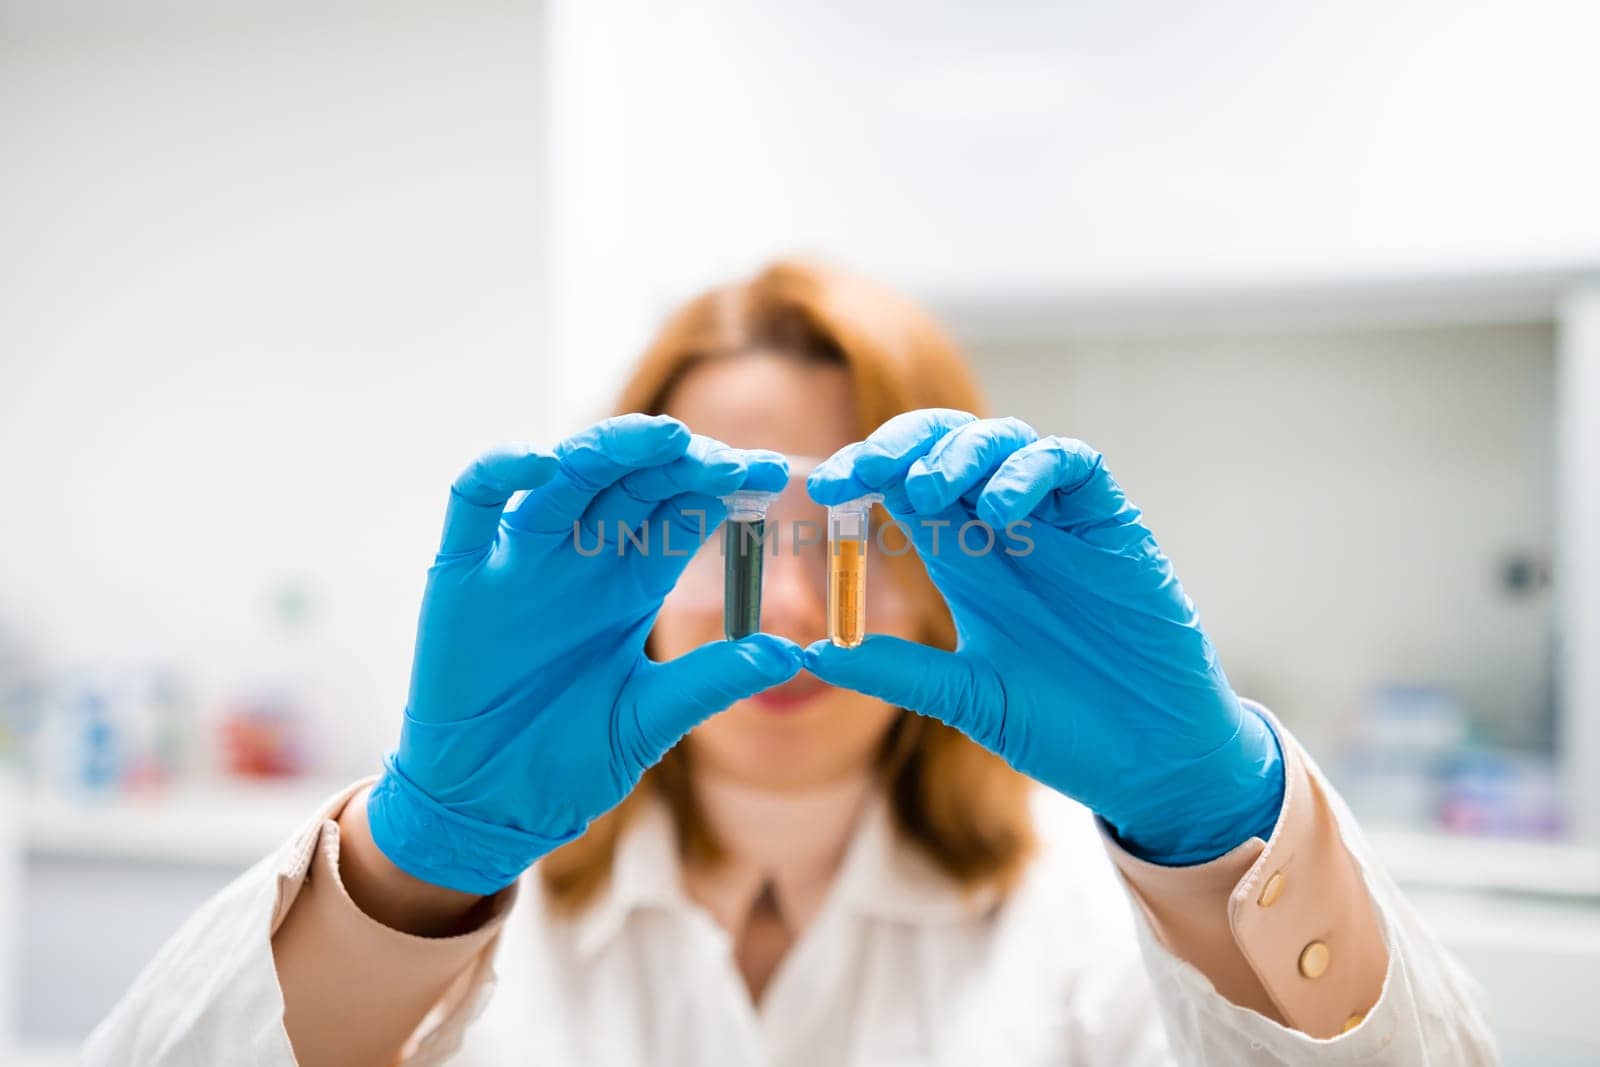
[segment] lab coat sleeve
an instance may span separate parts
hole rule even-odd
[[[1214,861],[1192,867],[1170,868],[1144,862],[1120,848],[1102,827],[1102,839],[1137,907],[1140,944],[1171,1043],[1183,1061],[1245,1063],[1368,1063],[1473,1065],[1497,1062],[1497,1053],[1481,1007],[1481,992],[1466,971],[1431,937],[1399,890],[1377,863],[1345,805],[1288,732],[1264,709],[1258,708],[1273,725],[1284,753],[1286,791],[1279,822],[1268,840],[1253,839]]]
[[[349,982],[363,983],[355,993],[367,1008],[382,1005],[423,1018],[406,1043],[401,1060],[409,1066],[440,1062],[459,1046],[463,1031],[485,1002],[491,987],[493,945],[516,893],[514,886],[496,897],[482,926],[455,938],[421,939],[382,927],[358,910],[338,879],[338,814],[364,781],[331,798],[290,841],[235,880],[192,915],[136,979],[129,991],[87,1039],[80,1062],[88,1067],[141,1065],[242,1064],[295,1066],[296,1058],[284,1025],[284,997],[273,953],[273,939],[294,909],[297,935],[309,938],[326,957],[326,973],[346,986],[327,994],[350,996]],[[418,1005],[420,990],[430,991]]]

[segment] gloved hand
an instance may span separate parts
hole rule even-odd
[[[1148,860],[1177,866],[1209,860],[1276,825],[1284,786],[1280,747],[1268,724],[1238,701],[1173,569],[1095,450],[1078,440],[1038,436],[1017,419],[979,420],[967,413],[938,409],[904,413],[820,465],[808,478],[811,496],[825,505],[880,491],[890,514],[902,523],[953,614],[959,644],[953,653],[886,636],[870,636],[853,651],[820,642],[806,650],[806,667],[821,678],[945,721],[1028,775],[1084,803],[1106,821],[1126,848]],[[960,526],[977,519],[988,524],[996,536],[993,550],[970,556],[956,540]],[[975,553],[986,540],[975,526],[965,542]]]
[[[417,878],[454,889],[487,895],[505,886],[541,855],[579,835],[592,819],[619,803],[648,768],[703,718],[798,673],[803,651],[790,641],[762,633],[738,642],[714,642],[664,664],[649,660],[643,646],[658,609],[703,535],[724,517],[718,497],[739,488],[779,490],[787,480],[787,462],[776,453],[736,450],[691,433],[674,418],[630,415],[607,420],[557,445],[552,455],[517,447],[487,453],[453,484],[439,553],[427,577],[402,736],[371,793],[367,810],[374,842],[393,863]],[[649,550],[618,553],[618,520],[632,529],[649,522]],[[531,490],[513,509],[504,508],[516,490]],[[603,530],[605,550],[594,551]]]

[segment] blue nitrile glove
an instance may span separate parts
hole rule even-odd
[[[674,418],[629,415],[607,420],[557,445],[552,455],[519,447],[490,452],[471,465],[453,485],[438,556],[427,577],[402,736],[371,794],[367,810],[375,844],[401,869],[431,883],[481,895],[500,890],[541,855],[579,835],[591,820],[619,803],[647,769],[697,723],[730,704],[791,678],[801,668],[802,650],[791,642],[762,633],[738,642],[714,642],[667,663],[652,662],[643,649],[658,608],[701,539],[724,515],[717,497],[739,488],[782,489],[788,465],[777,453],[737,450],[691,433]],[[618,521],[633,529],[649,522],[648,551],[629,543],[619,556]],[[531,490],[513,509],[504,507],[516,490]],[[594,551],[603,530],[605,550]]]
[[[1126,848],[1151,861],[1182,866],[1214,858],[1253,836],[1268,836],[1280,811],[1284,781],[1278,741],[1265,721],[1238,701],[1171,566],[1095,450],[1080,441],[1038,435],[1014,419],[980,420],[964,412],[936,409],[898,415],[864,441],[841,450],[809,475],[809,491],[824,505],[880,491],[892,516],[906,525],[931,577],[950,606],[959,641],[953,653],[885,636],[870,636],[854,651],[821,642],[806,650],[806,668],[825,679],[950,723],[1021,771],[1083,803],[1106,821]],[[968,530],[965,552],[956,537],[962,524],[986,522],[997,538],[987,553],[981,527]]]

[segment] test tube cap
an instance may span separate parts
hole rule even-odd
[[[882,493],[873,492],[830,506],[830,512],[845,513],[857,513],[867,511],[873,506],[882,503],[884,497]]]
[[[830,541],[837,541],[841,539],[864,540],[868,535],[868,515],[872,506],[882,501],[883,497],[881,493],[871,493],[830,506],[828,510]]]
[[[764,519],[770,506],[779,494],[771,491],[757,490],[737,490],[720,498],[727,509],[729,519],[737,521],[748,521]]]

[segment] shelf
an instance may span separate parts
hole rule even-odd
[[[1449,945],[1493,948],[1510,952],[1584,957],[1600,965],[1600,904],[1569,899],[1492,895],[1480,891],[1417,887],[1408,890],[1407,898],[1436,934]]]
[[[1031,290],[1022,287],[986,294],[974,291],[930,296],[931,303],[962,336],[987,343],[1059,341],[1065,338],[1194,335],[1330,332],[1556,321],[1566,294],[1593,281],[1595,266],[1580,262],[1569,266],[1499,272],[1407,273],[1388,276],[1305,277],[1295,281],[1266,276],[1217,281],[1212,276],[1162,279],[1152,277],[1108,286],[1083,285]]]
[[[262,858],[289,838],[323,802],[346,783],[296,781],[280,783],[221,782],[171,788],[151,795],[78,801],[56,797],[29,797],[22,802],[19,830],[25,854],[158,863],[246,866]]]
[[[1600,848],[1567,843],[1450,835],[1434,832],[1379,826],[1366,829],[1365,836],[1389,872],[1402,885],[1490,892],[1522,893],[1600,899]]]
[[[73,801],[57,797],[28,797],[20,804],[19,830],[24,851],[31,854],[163,863],[248,865],[285,841],[343,782],[316,781],[277,783],[222,782],[180,787],[143,797],[108,798],[105,802]],[[1374,826],[1365,833],[1379,859],[1401,885],[1481,892],[1503,892],[1600,900],[1600,849],[1575,844],[1449,835],[1396,827]]]

